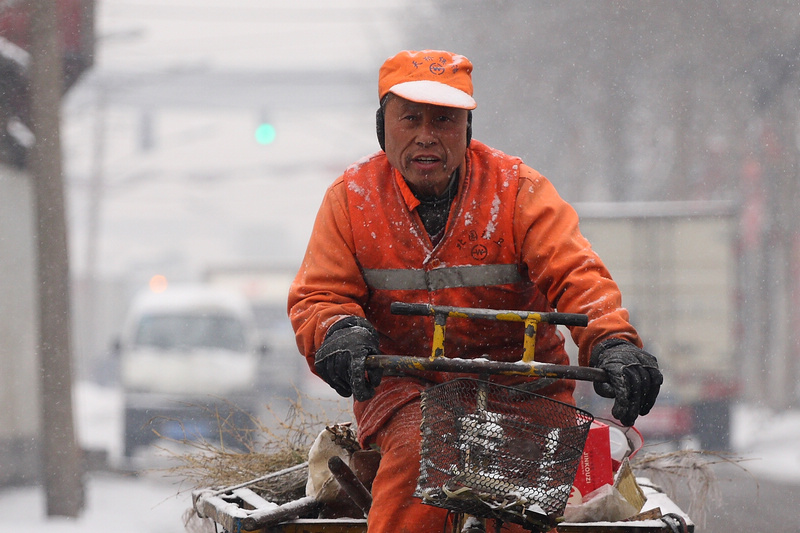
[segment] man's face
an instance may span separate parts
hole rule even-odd
[[[385,151],[390,164],[400,171],[415,193],[427,196],[443,194],[449,182],[449,177],[458,166],[462,164],[467,147],[467,129],[468,111],[464,109],[439,106],[414,102],[392,95],[386,103],[385,112]]]

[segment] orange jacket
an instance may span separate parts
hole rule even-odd
[[[590,316],[589,327],[570,329],[579,350],[580,364],[587,365],[593,344],[612,335],[642,345],[629,321],[617,286],[578,228],[578,215],[556,192],[548,180],[520,161],[473,140],[462,168],[457,197],[453,202],[444,238],[434,247],[415,210],[419,204],[400,174],[390,166],[382,151],[351,167],[329,187],[319,211],[305,257],[289,293],[289,312],[299,347],[313,371],[313,357],[331,324],[348,315],[365,316],[380,332],[382,353],[429,357],[433,330],[433,318],[390,315],[389,306],[392,301],[483,308],[584,313]],[[522,352],[523,329],[521,323],[458,319],[448,319],[445,352],[446,356],[465,358],[486,356],[498,360],[520,360]],[[418,379],[386,377],[373,399],[354,404],[361,439],[377,430],[387,417],[428,385],[451,377],[427,372]],[[569,364],[562,337],[553,326],[541,324],[537,336],[536,361]],[[573,382],[561,380],[538,391],[563,401],[572,401]],[[495,381],[511,384],[532,379],[497,375]]]

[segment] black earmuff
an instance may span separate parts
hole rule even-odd
[[[376,129],[377,137],[381,150],[385,151],[385,127],[384,108],[382,104],[376,111]],[[468,110],[467,135],[467,146],[469,146],[472,138],[472,110]]]
[[[466,140],[467,148],[470,145],[472,137],[472,110],[468,110],[468,118],[467,127]]]
[[[376,131],[379,144],[381,150],[385,151],[385,143],[384,114],[384,110],[382,104],[376,112]]]

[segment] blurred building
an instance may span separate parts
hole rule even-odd
[[[37,332],[35,218],[33,189],[27,163],[28,152],[35,141],[29,119],[30,3],[20,0],[10,0],[0,4],[0,273],[0,360],[0,453],[0,484],[29,481],[36,476],[38,459],[35,441],[40,428],[38,393],[39,385],[36,346]],[[94,44],[94,0],[58,0],[61,40],[63,47],[63,87],[66,92],[92,64]]]

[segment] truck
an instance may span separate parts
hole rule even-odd
[[[252,307],[260,334],[270,347],[270,359],[272,363],[268,383],[270,400],[272,404],[296,399],[298,394],[307,394],[314,398],[320,398],[330,394],[331,388],[310,373],[305,358],[301,356],[296,343],[294,333],[287,312],[287,300],[290,286],[297,272],[298,265],[290,264],[268,264],[255,262],[208,265],[201,278],[208,285],[237,291],[245,296]]]
[[[252,309],[245,297],[233,291],[201,284],[168,286],[164,291],[144,290],[135,297],[128,311],[120,337],[114,346],[124,398],[124,456],[133,457],[138,448],[149,444],[161,437],[182,441],[214,437],[218,440],[221,420],[228,420],[233,428],[247,428],[257,413],[262,396],[261,385],[265,372],[265,356],[267,349],[258,334]]]
[[[665,378],[658,401],[650,414],[637,420],[636,427],[649,439],[681,440],[691,438],[704,449],[729,450],[731,407],[740,393],[740,382],[736,335],[738,321],[736,301],[741,286],[737,255],[739,213],[736,204],[722,201],[686,201],[680,202],[579,203],[574,205],[580,217],[580,228],[622,289],[623,302],[647,349],[659,359]],[[599,402],[593,394],[586,397]]]

